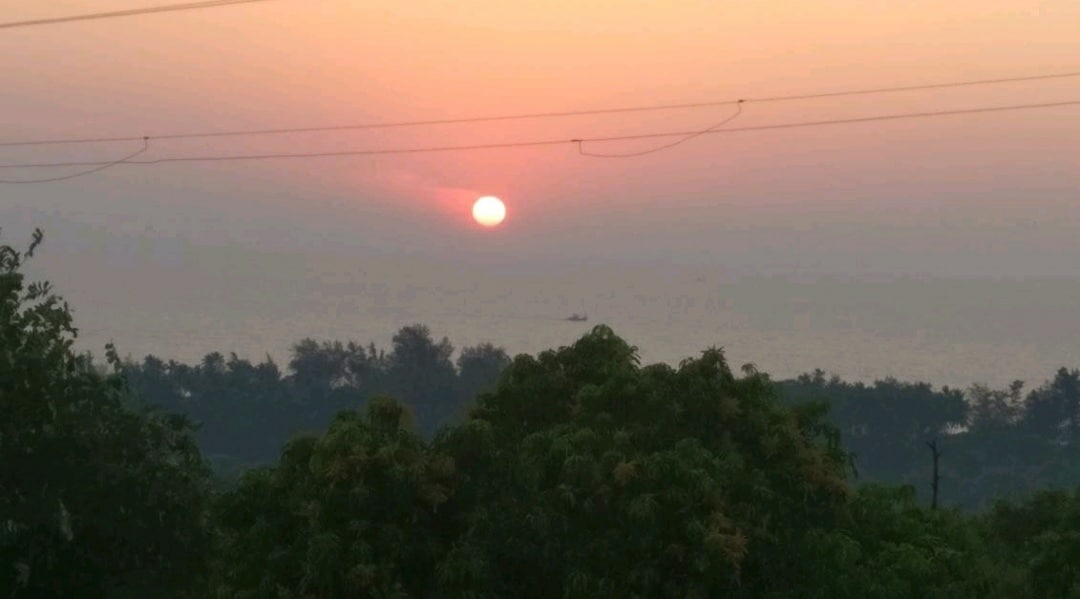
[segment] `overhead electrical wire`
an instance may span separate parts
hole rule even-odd
[[[276,135],[446,125],[612,114],[705,108],[735,105],[741,103],[770,103],[902,92],[1048,80],[1080,77],[1080,71],[1073,71],[1016,77],[972,80],[901,86],[857,89],[805,94],[753,97],[740,99],[579,110],[513,114],[503,115],[374,123],[235,130],[212,132],[187,132],[149,136],[157,141],[191,139]],[[33,140],[0,141],[0,147],[132,142],[142,140],[144,135],[81,137]]]
[[[265,2],[271,0],[209,0],[205,1],[130,9],[50,18],[45,18],[12,22],[0,23],[0,29],[8,29],[59,24],[83,21],[111,19],[141,15],[186,11],[260,2]]]
[[[516,148],[653,139],[758,131],[777,130],[937,117],[995,113],[1011,111],[1045,109],[1080,105],[1080,99],[1063,101],[935,111],[902,113],[865,117],[783,123],[701,131],[674,131],[584,138],[533,140],[464,145],[379,149],[331,151],[324,152],[247,154],[207,156],[181,156],[139,160],[126,160],[110,162],[61,162],[0,165],[0,169],[78,167],[103,167],[125,165],[146,166],[170,163],[215,162],[284,159],[307,159],[358,156],[392,155]]]
[[[0,184],[14,185],[21,184],[35,184],[42,183],[57,182],[76,178],[96,173],[128,161],[133,158],[142,154],[149,149],[149,138],[143,138],[143,147],[121,159],[105,163],[85,171],[62,176],[38,179],[18,180],[10,180],[0,179]]]
[[[691,140],[704,134],[717,131],[721,127],[734,120],[742,114],[742,101],[740,100],[736,105],[737,111],[720,122],[700,131],[689,134],[675,141],[652,148],[639,151],[624,153],[606,153],[588,152],[584,149],[583,140],[574,140],[577,144],[579,154],[590,157],[605,158],[620,158],[635,157],[654,153],[671,148]]]

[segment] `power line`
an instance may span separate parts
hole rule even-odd
[[[109,19],[141,15],[194,10],[267,1],[270,0],[208,0],[208,1],[140,8],[51,18],[46,18],[14,22],[0,23],[0,29],[7,29],[58,24],[83,21]]]
[[[104,163],[94,168],[80,172],[63,176],[48,178],[28,180],[6,180],[0,179],[0,184],[35,184],[42,183],[57,182],[76,178],[96,173],[126,162],[131,159],[145,152],[149,149],[149,138],[144,138],[142,148],[131,154],[113,162]]]
[[[504,115],[359,124],[238,130],[211,132],[175,133],[149,136],[157,141],[186,139],[255,136],[412,127],[568,117],[579,116],[690,109],[735,105],[739,103],[769,103],[901,92],[1047,80],[1080,77],[1080,71],[1067,72],[1016,77],[960,81],[903,86],[885,87],[806,94],[744,98],[740,100],[726,100],[568,111],[524,113]],[[0,147],[129,142],[142,140],[144,135],[103,137],[69,138],[0,142]]]
[[[1014,105],[925,112],[902,113],[867,117],[785,123],[699,131],[677,131],[585,138],[536,140],[482,144],[385,149],[352,150],[300,153],[275,153],[236,155],[167,157],[149,160],[127,160],[119,162],[68,162],[0,165],[0,169],[109,166],[122,164],[144,166],[172,163],[199,162],[215,162],[284,159],[309,159],[356,156],[392,155],[551,146],[571,144],[642,140],[714,134],[789,129],[949,116],[994,113],[1010,111],[1044,109],[1080,105],[1079,99],[1047,103]]]
[[[742,113],[742,100],[736,105],[737,109],[735,113],[718,123],[713,125],[706,129],[693,133],[675,141],[652,148],[635,152],[611,154],[612,153],[605,153],[585,152],[582,140],[576,140],[579,154],[585,156],[603,158],[618,158],[635,157],[654,153],[677,146],[707,133],[714,132],[724,125],[738,118]]]

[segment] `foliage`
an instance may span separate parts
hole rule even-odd
[[[941,488],[945,502],[971,510],[986,508],[996,498],[1018,498],[1047,487],[1068,488],[1080,485],[1079,435],[1074,423],[1080,422],[1080,371],[1060,369],[1053,379],[1024,395],[1022,381],[1016,381],[1005,389],[995,389],[975,383],[965,393],[951,389],[934,390],[927,383],[912,384],[886,380],[870,385],[847,383],[836,377],[827,380],[821,370],[781,384],[784,400],[794,406],[811,400],[825,401],[832,408],[829,419],[842,433],[845,447],[854,453],[858,473],[864,480],[929,489],[932,461],[924,443],[936,439],[943,450]]]
[[[363,416],[353,410],[340,413],[323,437],[299,437],[288,444],[277,467],[247,472],[236,491],[226,493],[220,503],[218,519],[225,559],[220,576],[220,594],[238,597],[413,597],[429,585],[435,557],[440,553],[438,510],[448,499],[454,469],[452,460],[429,452],[419,437],[407,430],[407,409],[392,399],[380,398],[369,403]]]
[[[202,575],[208,549],[204,509],[207,470],[191,437],[191,427],[183,418],[133,409],[121,377],[99,371],[88,358],[71,351],[76,332],[70,310],[48,283],[27,282],[21,268],[43,239],[39,230],[25,253],[0,245],[0,422],[0,595],[7,597],[132,597],[161,596],[162,585],[178,596]]]
[[[419,431],[426,438],[463,415],[468,404],[480,391],[491,387],[510,360],[505,351],[488,343],[462,349],[455,365],[451,359],[454,349],[446,338],[435,342],[427,326],[413,325],[402,328],[393,339],[393,350],[387,353],[368,343],[304,340],[294,344],[287,370],[283,372],[269,357],[256,365],[232,353],[228,358],[217,352],[207,354],[199,364],[189,365],[147,355],[140,364],[129,360],[123,366],[132,388],[146,400],[165,409],[187,415],[200,425],[199,440],[202,450],[233,471],[246,465],[273,463],[283,444],[298,430],[323,431],[339,411],[362,408],[373,396],[390,395],[411,405]]]
[[[259,364],[213,352],[193,366],[148,356],[140,364],[122,363],[110,345],[105,368],[72,351],[75,330],[70,310],[46,283],[27,283],[21,270],[42,239],[39,232],[27,253],[0,247],[0,596],[19,597],[571,597],[896,598],[1080,598],[1080,371],[1064,369],[1025,395],[1019,381],[1002,390],[975,384],[965,392],[885,379],[871,385],[847,383],[819,371],[777,384],[748,364],[737,375],[717,348],[675,366],[640,364],[636,348],[600,325],[568,347],[512,359],[490,343],[463,349],[454,361],[454,347],[419,324],[401,328],[388,352],[355,343],[300,341],[284,372],[268,358]],[[929,439],[943,448],[943,509],[928,508],[915,489],[930,483]],[[198,419],[201,442],[218,468],[218,493],[209,501],[209,472],[187,418],[145,408],[143,398]]]
[[[390,395],[412,407],[418,432],[429,441],[437,431],[461,422],[478,394],[493,390],[512,362],[503,350],[488,343],[462,349],[454,360],[454,349],[447,339],[436,340],[425,326],[411,325],[400,329],[389,352],[355,342],[303,340],[295,344],[286,370],[280,369],[269,357],[257,365],[236,356],[210,353],[199,364],[189,365],[148,356],[139,364],[125,363],[125,372],[135,393],[169,411],[185,414],[200,425],[198,440],[223,481],[234,481],[237,474],[252,465],[273,463],[282,445],[297,431],[323,431],[338,411],[362,408],[373,396]],[[827,420],[839,430],[854,467],[855,480],[913,486],[928,501],[931,461],[925,442],[936,440],[945,453],[941,465],[941,492],[943,502],[970,510],[985,508],[997,497],[1018,498],[1044,487],[1069,488],[1080,483],[1080,460],[1076,459],[1075,422],[1080,422],[1080,371],[1062,369],[1048,382],[1026,393],[1020,380],[1001,390],[976,383],[965,391],[886,379],[869,384],[844,382],[819,370],[778,384],[781,401],[790,406],[823,402],[828,408]],[[511,437],[523,433],[512,426],[496,428]],[[532,417],[563,418],[553,412]],[[535,367],[519,362],[516,372]],[[551,411],[563,404],[549,401]]]
[[[844,456],[832,435],[812,414],[781,409],[766,377],[752,371],[741,380],[732,374],[719,350],[710,350],[674,369],[661,365],[639,367],[635,349],[601,325],[569,348],[516,359],[495,391],[480,398],[469,427],[492,431],[483,461],[472,448],[466,461],[484,466],[461,489],[479,505],[463,519],[467,532],[453,555],[485,556],[481,572],[460,577],[447,565],[440,578],[458,590],[495,596],[657,596],[688,597],[741,592],[767,584],[765,572],[783,553],[783,547],[804,533],[808,523],[834,518],[848,491],[843,481]],[[443,442],[449,454],[457,457],[461,440],[451,435]]]
[[[1042,491],[1022,502],[998,501],[985,518],[999,563],[1007,566],[1009,596],[1054,599],[1074,599],[1080,596],[1080,486],[1074,492],[1056,491]]]
[[[438,592],[459,596],[701,596],[770,586],[769,567],[785,560],[785,548],[815,524],[837,518],[849,492],[843,480],[844,458],[833,433],[819,422],[820,412],[782,409],[765,375],[734,376],[716,349],[674,370],[664,366],[638,367],[636,351],[603,326],[569,348],[515,360],[493,392],[482,395],[469,421],[445,431],[430,448],[401,428],[395,415],[379,425],[378,413],[397,414],[397,403],[370,404],[366,419],[345,411],[319,440],[293,441],[276,468],[252,473],[223,502],[222,522],[231,563],[240,564],[226,577],[228,592],[268,593],[277,588],[288,596],[364,593],[368,597]]]
[[[779,387],[750,366],[736,377],[718,349],[674,367],[639,364],[636,349],[601,325],[570,347],[516,358],[460,424],[443,429],[430,444],[408,431],[405,408],[388,398],[369,403],[366,413],[343,411],[325,435],[293,440],[276,467],[252,472],[220,504],[222,555],[218,591],[221,596],[526,597],[757,597],[785,599],[849,596],[954,598],[1075,597],[1080,495],[1048,494],[1021,504],[1002,503],[983,517],[951,509],[932,510],[920,504],[913,486],[848,485],[850,456],[840,447],[840,432],[827,423],[824,403],[779,401]],[[895,429],[897,437],[936,429],[911,417]],[[909,391],[931,402],[928,389],[888,383],[876,393]]]
[[[962,513],[949,510],[930,510],[919,505],[912,487],[891,487],[872,484],[860,487],[847,509],[848,519],[833,529],[819,529],[799,543],[796,562],[800,590],[790,596],[805,597],[864,597],[870,599],[888,599],[899,597],[983,599],[997,592],[999,581],[993,564],[984,550],[984,540],[979,529]]]

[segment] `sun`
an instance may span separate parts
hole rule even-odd
[[[479,224],[486,227],[493,227],[502,223],[506,216],[506,208],[503,202],[498,198],[494,196],[485,196],[478,199],[474,204],[472,210],[472,214],[475,221]]]

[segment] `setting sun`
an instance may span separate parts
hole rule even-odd
[[[486,227],[493,227],[502,223],[506,215],[506,209],[504,204],[499,198],[492,196],[485,196],[478,199],[474,204],[472,210],[472,214],[475,221],[479,224]]]

